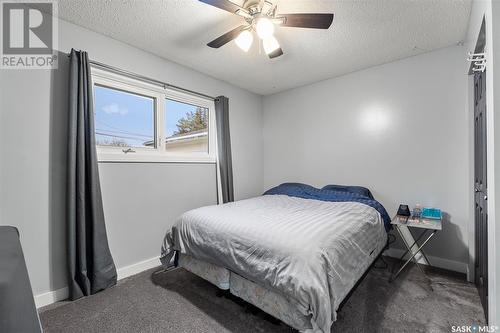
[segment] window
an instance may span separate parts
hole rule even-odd
[[[191,152],[204,153],[208,153],[209,140],[208,139],[208,125],[209,115],[208,108],[176,101],[177,100],[166,99],[165,106],[165,129],[166,137],[165,148],[167,152],[180,152],[187,153]]]
[[[155,147],[155,99],[102,86],[97,85],[94,87],[95,101],[95,120],[96,142],[98,146],[125,147]]]
[[[92,73],[94,88],[95,133],[99,161],[176,162],[215,162],[215,123],[213,113],[214,105],[213,101],[182,92],[163,88],[126,77],[93,68]]]

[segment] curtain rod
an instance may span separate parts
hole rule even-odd
[[[160,86],[164,88],[169,88],[180,91],[185,92],[201,97],[211,100],[216,100],[216,97],[211,96],[188,89],[167,83],[154,79],[132,72],[128,71],[109,65],[100,62],[89,60],[89,63],[92,65],[106,70],[112,72],[145,82]]]
[[[169,88],[189,93],[201,97],[212,100],[215,100],[216,98],[208,95],[174,85],[167,83],[154,79],[135,73],[128,71],[120,69],[116,67],[95,61],[89,60],[90,64],[96,67],[102,68],[109,71],[135,79],[149,83],[161,86],[165,88]]]

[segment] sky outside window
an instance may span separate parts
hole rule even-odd
[[[154,139],[154,116],[155,102],[153,98],[147,97],[96,85],[94,89],[95,103],[95,116],[96,140],[98,145],[102,145],[126,147],[144,147],[147,142],[151,143]]]
[[[155,127],[155,99],[103,86],[95,85],[94,90],[96,140],[98,145],[102,146],[123,147],[154,147]],[[186,138],[181,142],[177,137],[181,134],[208,132],[208,109],[194,105],[173,100],[165,99],[165,120],[163,125],[165,139],[176,135],[175,146],[183,145],[184,149],[188,149],[186,140],[190,139],[191,149],[207,151],[208,147],[208,134],[204,133],[202,138],[198,138],[198,147],[194,147],[194,138]],[[178,125],[185,122],[182,131]],[[174,143],[169,140],[170,148]]]

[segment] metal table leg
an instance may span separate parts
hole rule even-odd
[[[406,240],[402,235],[398,228],[400,227],[396,226],[401,237],[405,243],[405,245],[407,248],[407,249],[400,258],[399,260],[402,261],[406,255],[410,250],[422,237],[426,232],[426,230],[423,231],[416,240],[415,239],[412,245],[408,247],[407,243],[406,245]],[[411,234],[411,230],[409,228],[409,230]],[[413,234],[412,235],[413,237]]]
[[[422,250],[423,248],[431,238],[435,235],[437,231],[435,230],[432,231],[432,232],[427,238],[418,248],[412,255],[399,269],[395,274],[391,276],[390,281],[392,281],[396,279],[397,277],[401,272],[407,265],[419,252],[423,252]],[[399,230],[398,228],[395,229]],[[410,250],[411,248],[407,249]]]
[[[431,264],[424,251],[422,250],[419,252],[422,254],[426,261],[428,265],[432,265]],[[426,234],[428,230],[426,230],[424,229],[420,235],[418,239],[412,246],[416,244],[418,245],[417,241],[420,240],[421,237]],[[412,228],[408,228],[409,231],[413,238]]]
[[[409,246],[406,240],[406,239],[402,233],[399,226],[396,226],[396,230],[397,230],[407,249],[403,255],[402,257],[401,255],[400,261],[402,261],[406,255],[407,253],[411,252],[412,247],[419,244],[416,242],[418,242],[426,232],[426,230],[424,230],[411,246]],[[418,264],[418,262],[415,256],[418,252],[417,250],[412,257],[410,257],[409,261],[413,259],[414,262],[422,273],[424,273],[423,269]]]

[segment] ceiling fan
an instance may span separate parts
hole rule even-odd
[[[262,43],[265,53],[272,59],[284,54],[277,40],[273,35],[276,24],[287,27],[292,27],[322,29],[327,29],[332,25],[334,14],[324,13],[276,14],[277,6],[268,0],[246,0],[241,7],[227,0],[198,0],[204,3],[243,17],[246,23],[226,33],[207,44],[209,47],[218,48],[233,40],[243,51],[247,52],[250,48],[253,42],[253,31],[255,30]]]

